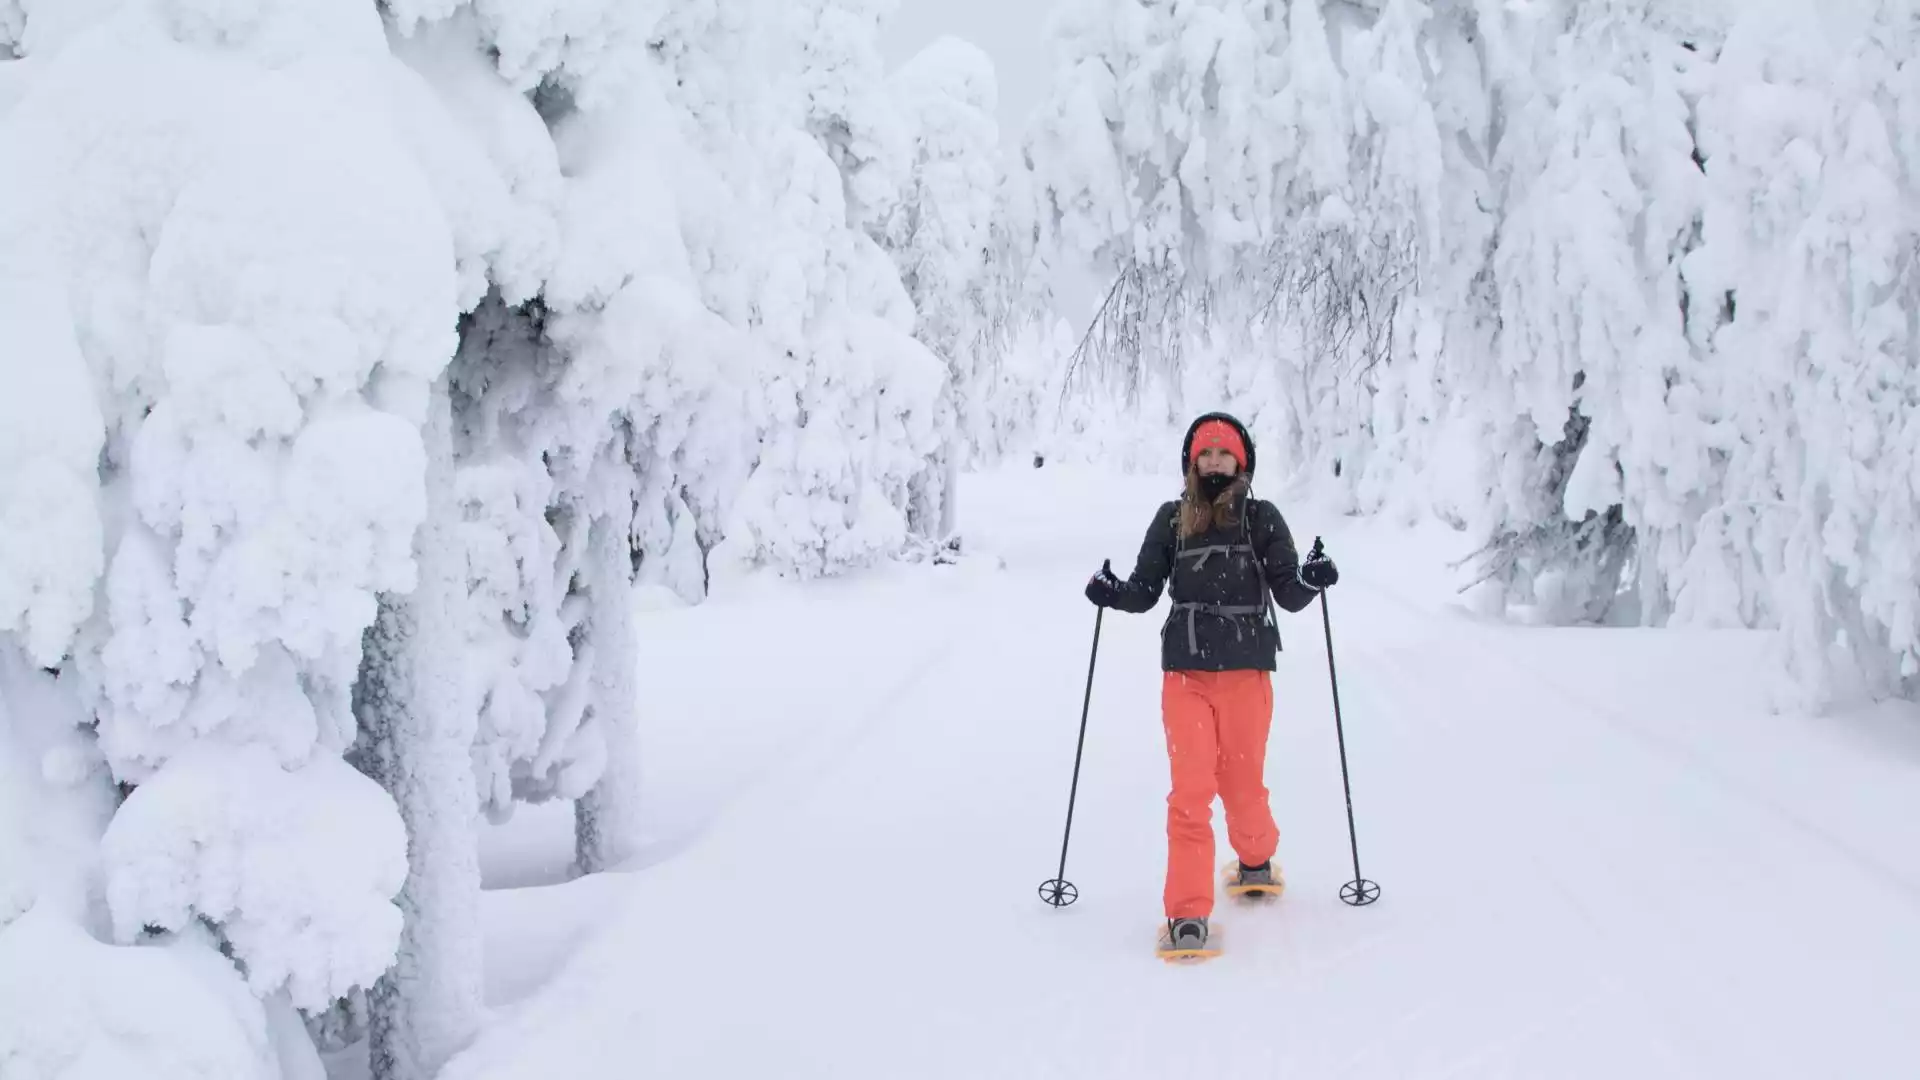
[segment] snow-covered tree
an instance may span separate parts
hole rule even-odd
[[[1713,446],[1722,467],[1716,501],[1703,511],[1697,544],[1678,580],[1678,617],[1697,624],[1778,624],[1800,704],[1920,691],[1920,589],[1915,533],[1920,499],[1910,482],[1915,462],[1914,402],[1920,399],[1920,345],[1912,328],[1920,231],[1920,148],[1911,132],[1920,111],[1920,46],[1910,5],[1863,0],[1812,10],[1770,5],[1742,11],[1727,33],[1701,104],[1701,140],[1709,186],[1702,248],[1690,273],[1695,299],[1709,316],[1719,375],[1715,399],[1733,435]]]
[[[502,188],[474,182],[474,152],[414,73],[392,60],[377,10],[288,2],[257,10],[155,2],[101,7],[96,23],[30,21],[28,41],[62,30],[0,132],[4,306],[46,394],[36,414],[48,428],[6,501],[27,509],[66,474],[66,506],[37,508],[32,551],[61,554],[60,564],[20,560],[22,595],[0,588],[41,663],[70,666],[89,714],[97,754],[130,794],[104,834],[101,891],[120,941],[211,925],[256,994],[313,1012],[371,984],[401,956],[403,984],[461,1006],[451,1014],[400,1017],[441,1053],[470,1035],[478,1004],[470,717],[447,677],[460,661],[462,581],[432,514],[422,430],[430,427],[459,309],[478,300],[494,263],[507,279],[529,251]],[[394,800],[341,761],[354,739],[364,637],[382,607],[427,628],[379,656],[398,672],[370,737]],[[423,933],[463,943],[472,965],[426,955],[434,980],[417,979]],[[59,623],[84,618],[77,637]]]
[[[1636,0],[1565,5],[1558,18],[1531,17],[1509,34],[1509,49],[1531,48],[1531,61],[1501,74],[1494,90],[1505,120],[1494,152],[1502,220],[1491,269],[1500,328],[1485,368],[1462,370],[1463,386],[1486,424],[1487,465],[1502,471],[1491,484],[1494,545],[1484,572],[1555,621],[1603,618],[1631,584],[1634,567],[1657,583],[1669,532],[1686,529],[1706,483],[1699,375],[1686,332],[1681,261],[1698,234],[1703,178],[1694,157],[1690,103],[1682,89],[1691,54],[1655,10]]]
[[[793,55],[792,84],[803,104],[805,130],[818,140],[843,180],[842,202],[848,225],[873,237],[883,234],[886,221],[898,208],[911,154],[911,136],[902,114],[886,96],[888,88],[877,44],[882,24],[898,0],[792,0],[775,8],[791,29],[798,51]]]
[[[380,1078],[428,1076],[474,1034],[481,1010],[478,853],[474,828],[479,815],[470,750],[474,746],[477,710],[468,686],[466,639],[473,624],[456,511],[450,405],[444,376],[434,384],[425,429],[429,514],[416,534],[417,585],[406,594],[384,594],[374,623],[367,633],[355,703],[361,729],[358,765],[394,798],[407,829],[409,874],[400,902],[404,919],[396,960],[370,993],[372,1074]]]
[[[738,22],[686,23],[700,33],[674,49],[676,84],[704,88],[688,139],[708,151],[703,198],[688,200],[690,248],[708,304],[750,343],[748,410],[758,448],[748,477],[730,502],[713,556],[729,566],[760,566],[802,576],[827,574],[874,561],[905,542],[909,483],[938,446],[935,418],[944,365],[912,336],[915,312],[896,269],[876,240],[899,197],[906,148],[898,118],[886,103],[877,50],[878,6],[837,0],[775,5],[744,0]]]
[[[399,934],[406,842],[391,800],[340,759],[356,734],[350,699],[379,594],[412,588],[414,534],[427,513],[421,443],[429,387],[453,350],[455,245],[426,169],[389,104],[390,88],[406,76],[390,58],[376,11],[318,3],[284,3],[255,11],[180,2],[104,6],[44,37],[36,4],[23,40],[58,40],[28,60],[40,67],[5,117],[0,142],[0,303],[8,311],[19,364],[46,371],[41,419],[70,406],[21,471],[6,469],[10,539],[15,528],[35,529],[43,557],[7,570],[9,629],[24,629],[38,663],[69,665],[93,724],[95,752],[130,793],[104,834],[100,873],[112,935],[123,943],[206,923],[216,928],[254,993],[317,1009],[356,986],[370,985],[389,966]],[[30,509],[63,489],[67,504],[34,522],[13,522],[10,508]]]
[[[636,652],[630,627],[637,551],[650,545],[660,562],[702,567],[705,550],[673,522],[689,516],[682,489],[710,490],[743,455],[745,409],[722,394],[740,346],[728,324],[705,308],[680,229],[679,205],[695,196],[697,176],[675,165],[690,155],[653,60],[623,78],[620,93],[547,110],[565,175],[561,257],[543,292],[544,336],[557,358],[534,438],[555,486],[547,512],[560,530],[558,592],[575,664],[549,697],[546,730],[526,782],[575,801],[581,869],[592,871],[619,865],[639,843]],[[684,569],[678,578],[692,600],[703,591]]]
[[[475,691],[480,715],[473,754],[482,803],[497,820],[516,800],[571,800],[579,817],[579,866],[615,866],[635,850],[638,693],[628,593],[636,580],[665,585],[691,602],[705,594],[709,555],[723,539],[745,560],[806,574],[857,564],[898,543],[908,478],[929,450],[935,367],[908,336],[914,313],[896,274],[866,228],[878,229],[898,196],[883,182],[898,156],[870,150],[893,121],[871,60],[876,27],[856,4],[782,11],[753,0],[650,9],[645,19],[556,14],[551,19],[504,18],[481,4],[444,13],[396,4],[397,48],[485,148],[479,170],[497,177],[515,214],[551,222],[551,238],[526,224],[505,230],[519,256],[494,255],[498,295],[489,295],[463,323],[452,377],[458,499],[478,629],[469,645],[498,658]],[[794,449],[806,471],[846,454],[838,485],[808,493],[801,514],[755,496],[795,483]],[[503,26],[560,34],[576,16],[605,40],[502,40]],[[919,382],[895,378],[887,370],[904,358]],[[784,146],[794,159],[769,161],[766,148]],[[861,210],[848,213],[847,192],[862,192]]]
[[[912,160],[905,189],[883,237],[917,313],[915,337],[945,362],[946,370],[936,421],[940,449],[913,483],[909,524],[917,534],[939,540],[954,531],[957,474],[980,422],[976,342],[985,318],[997,171],[997,94],[991,61],[973,45],[945,37],[928,46],[890,77],[890,97],[906,116],[912,139]]]

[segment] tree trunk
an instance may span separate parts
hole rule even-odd
[[[592,606],[587,629],[593,648],[590,699],[591,721],[599,728],[607,752],[602,774],[595,786],[575,802],[576,868],[583,874],[617,868],[637,853],[640,844],[642,790],[637,728],[637,645],[634,628],[629,526],[623,517],[599,517],[590,526],[588,561]]]
[[[958,528],[958,512],[957,501],[960,449],[957,439],[941,456],[939,462],[943,478],[942,497],[938,522],[938,538],[945,539],[954,536]]]
[[[411,595],[383,595],[374,625],[368,631],[354,707],[367,745],[359,760],[364,770],[393,796],[407,831],[409,871],[399,902],[404,921],[396,962],[368,993],[371,1074],[374,1080],[427,1080],[476,1033],[482,1008],[476,787],[469,755],[476,731],[476,716],[461,688],[464,572],[453,529],[455,517],[447,392],[444,378],[435,385],[425,438],[428,452],[428,515],[414,543],[421,576]]]
[[[944,476],[940,453],[924,462],[921,469],[908,482],[907,530],[913,536],[932,541],[940,539],[939,527],[943,500],[942,483]]]

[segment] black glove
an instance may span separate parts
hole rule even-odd
[[[1085,590],[1086,597],[1098,607],[1114,607],[1124,587],[1123,583],[1112,572],[1110,560],[1105,560],[1101,569],[1089,581]]]
[[[1300,566],[1299,579],[1307,586],[1317,591],[1323,590],[1336,584],[1339,579],[1339,573],[1333,561],[1317,551]]]

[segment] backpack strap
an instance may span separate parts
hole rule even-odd
[[[1268,611],[1268,605],[1225,605],[1191,602],[1177,602],[1171,605],[1172,612],[1177,613],[1182,611],[1186,613],[1189,652],[1197,654],[1199,650],[1198,646],[1195,619],[1196,614],[1203,613],[1226,618],[1243,617],[1262,614]]]
[[[1254,536],[1254,508],[1258,505],[1250,491],[1247,496],[1247,505],[1242,515],[1242,519],[1256,569],[1267,622],[1277,628],[1278,623],[1277,614],[1274,610],[1274,600],[1266,568],[1259,552],[1266,546]],[[1267,540],[1271,539],[1271,523],[1267,523]]]
[[[1189,548],[1182,546],[1179,557],[1199,556],[1192,568],[1197,570],[1203,566],[1212,555],[1219,553],[1245,552],[1258,558],[1251,542],[1244,541],[1233,544],[1214,544]]]

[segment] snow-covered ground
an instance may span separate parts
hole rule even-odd
[[[1094,617],[1080,584],[1108,556],[1124,572],[1165,483],[1052,467],[966,477],[960,507],[976,557],[956,567],[907,567],[799,587],[724,581],[707,605],[641,613],[644,754],[653,837],[635,872],[556,884],[571,844],[565,806],[530,809],[487,839],[490,1026],[444,1073],[447,1080],[625,1077],[1660,1077],[1894,1077],[1920,1059],[1920,847],[1920,716],[1910,706],[1820,720],[1769,713],[1765,639],[1753,633],[1533,629],[1489,623],[1458,604],[1445,568],[1462,543],[1443,529],[1333,519],[1282,499],[1302,548],[1323,533],[1345,576],[1330,598],[1364,871],[1385,889],[1378,905],[1353,910],[1336,897],[1351,871],[1319,608],[1287,619],[1269,769],[1290,891],[1276,908],[1217,910],[1228,952],[1210,965],[1172,969],[1151,955],[1161,887],[1166,766],[1158,715],[1156,613],[1104,620],[1068,875],[1083,898],[1056,912],[1034,890],[1055,871]]]

